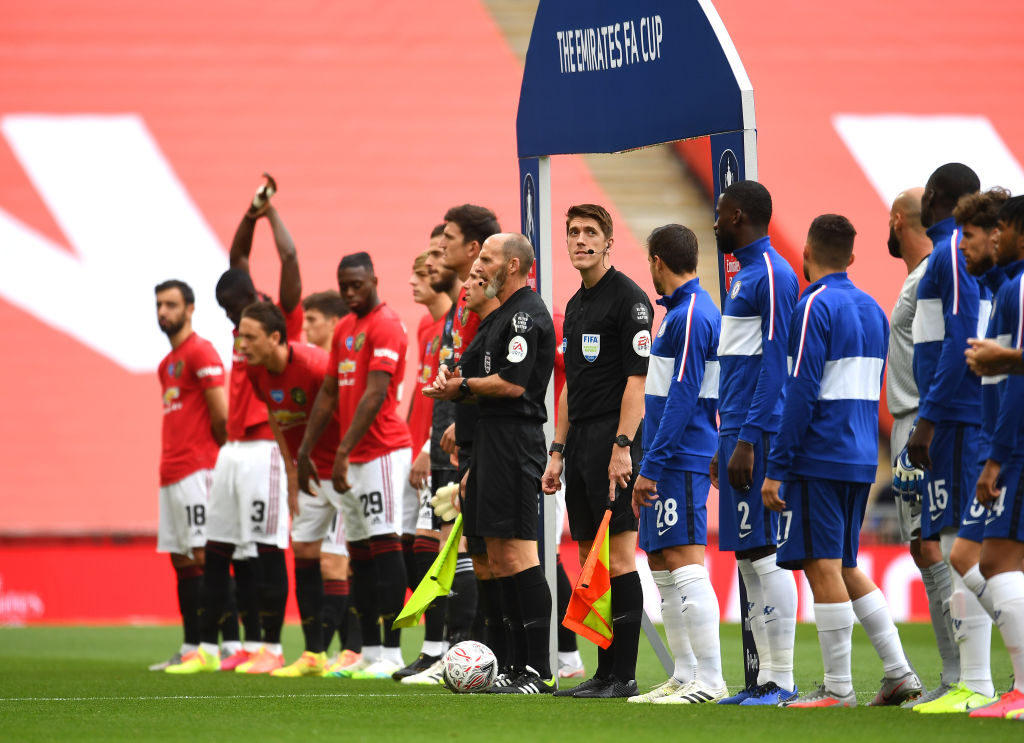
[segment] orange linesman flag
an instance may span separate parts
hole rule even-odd
[[[612,510],[606,510],[591,549],[572,594],[562,625],[605,649],[611,645],[613,637],[609,561],[609,541],[608,528]]]

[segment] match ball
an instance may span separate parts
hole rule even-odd
[[[446,687],[454,693],[471,693],[485,691],[492,686],[498,675],[498,663],[493,651],[481,643],[474,641],[463,641],[450,648],[445,655],[443,661],[443,680]]]

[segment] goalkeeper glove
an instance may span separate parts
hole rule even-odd
[[[457,483],[451,483],[438,489],[436,493],[430,501],[430,503],[438,517],[447,522],[454,520],[458,512],[452,502],[454,497],[458,494],[459,487]]]
[[[893,475],[892,486],[895,492],[904,500],[911,503],[920,501],[922,497],[922,486],[924,474],[923,470],[916,468],[910,461],[906,446],[900,451],[893,469]]]

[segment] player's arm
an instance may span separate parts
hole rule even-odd
[[[337,407],[338,396],[337,379],[333,374],[327,374],[324,379],[313,405],[305,433],[296,456],[299,488],[305,492],[311,492],[309,484],[310,479],[319,484],[319,478],[310,456],[313,449],[326,429]],[[332,368],[337,368],[332,354]]]
[[[779,432],[769,454],[762,493],[763,502],[770,510],[781,511],[786,504],[778,498],[779,485],[786,477],[798,452],[802,449],[802,443],[820,391],[820,384],[827,356],[829,329],[825,308],[817,306],[812,297],[793,316],[794,337],[789,344],[793,360],[793,369],[785,383],[783,412]]]
[[[968,367],[976,374],[980,376],[1006,374],[1024,374],[1024,360],[1020,349],[1004,347],[994,340],[989,338],[984,339],[970,338],[968,341],[969,347],[964,351]]]
[[[301,301],[302,287],[296,248],[290,234],[273,205],[268,207],[266,215],[272,229],[275,245],[281,265],[281,269],[278,295],[281,306],[286,314],[291,313]]]
[[[246,213],[242,218],[237,227],[232,240],[229,253],[229,263],[231,268],[249,272],[249,257],[251,252],[254,234],[255,224],[258,218],[253,217]]]
[[[210,428],[212,436],[220,447],[227,441],[226,425],[228,408],[226,391],[222,385],[203,389],[205,401],[210,418]]]
[[[384,403],[392,374],[382,370],[370,370],[367,375],[366,387],[357,404],[348,428],[343,435],[336,453],[333,478],[335,489],[341,493],[350,487],[347,480],[348,462],[349,455],[369,429]]]
[[[754,445],[768,426],[787,376],[787,345],[791,320],[798,293],[798,285],[792,274],[773,271],[760,285],[756,297],[761,318],[762,353],[757,382],[746,419],[740,429],[736,448],[726,466],[730,484],[737,489],[749,488],[752,478],[754,459]]]
[[[912,464],[926,469],[931,466],[929,451],[936,423],[941,420],[948,402],[953,400],[967,370],[966,361],[963,352],[968,346],[967,340],[977,332],[979,295],[976,281],[967,274],[964,262],[958,251],[956,257],[950,258],[947,254],[937,261],[936,250],[930,260],[934,265],[936,283],[940,288],[945,334],[938,360],[927,393],[920,401],[918,420],[914,431],[907,445],[908,454]]]
[[[561,487],[561,475],[564,468],[564,457],[562,452],[552,450],[548,464],[542,477],[542,489],[545,494],[555,494]],[[564,447],[570,426],[568,412],[568,379],[563,387],[557,403],[558,409],[557,421],[552,444],[558,444]]]
[[[297,469],[282,430],[268,404],[267,409],[268,422],[278,446],[285,465],[287,480],[288,503],[289,511],[293,517],[299,515],[298,492],[298,480]]]

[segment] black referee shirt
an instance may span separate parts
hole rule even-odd
[[[564,325],[565,347],[564,351],[569,420],[572,425],[619,412],[627,377],[646,374],[652,341],[653,308],[645,292],[627,276],[613,267],[591,289],[582,286],[570,300],[566,308]]]
[[[479,377],[482,352],[486,331],[495,315],[494,311],[482,320],[473,339],[460,358],[458,365],[462,378]],[[477,421],[479,414],[478,405],[468,403],[455,405],[455,442],[460,447],[471,446],[475,435]]]
[[[545,394],[554,369],[555,346],[553,322],[550,314],[539,295],[528,287],[522,287],[488,317],[490,321],[484,335],[478,376],[485,377],[496,373],[504,380],[524,387],[525,393],[517,398],[479,397],[479,417],[517,417],[524,421],[541,422],[546,421]]]

